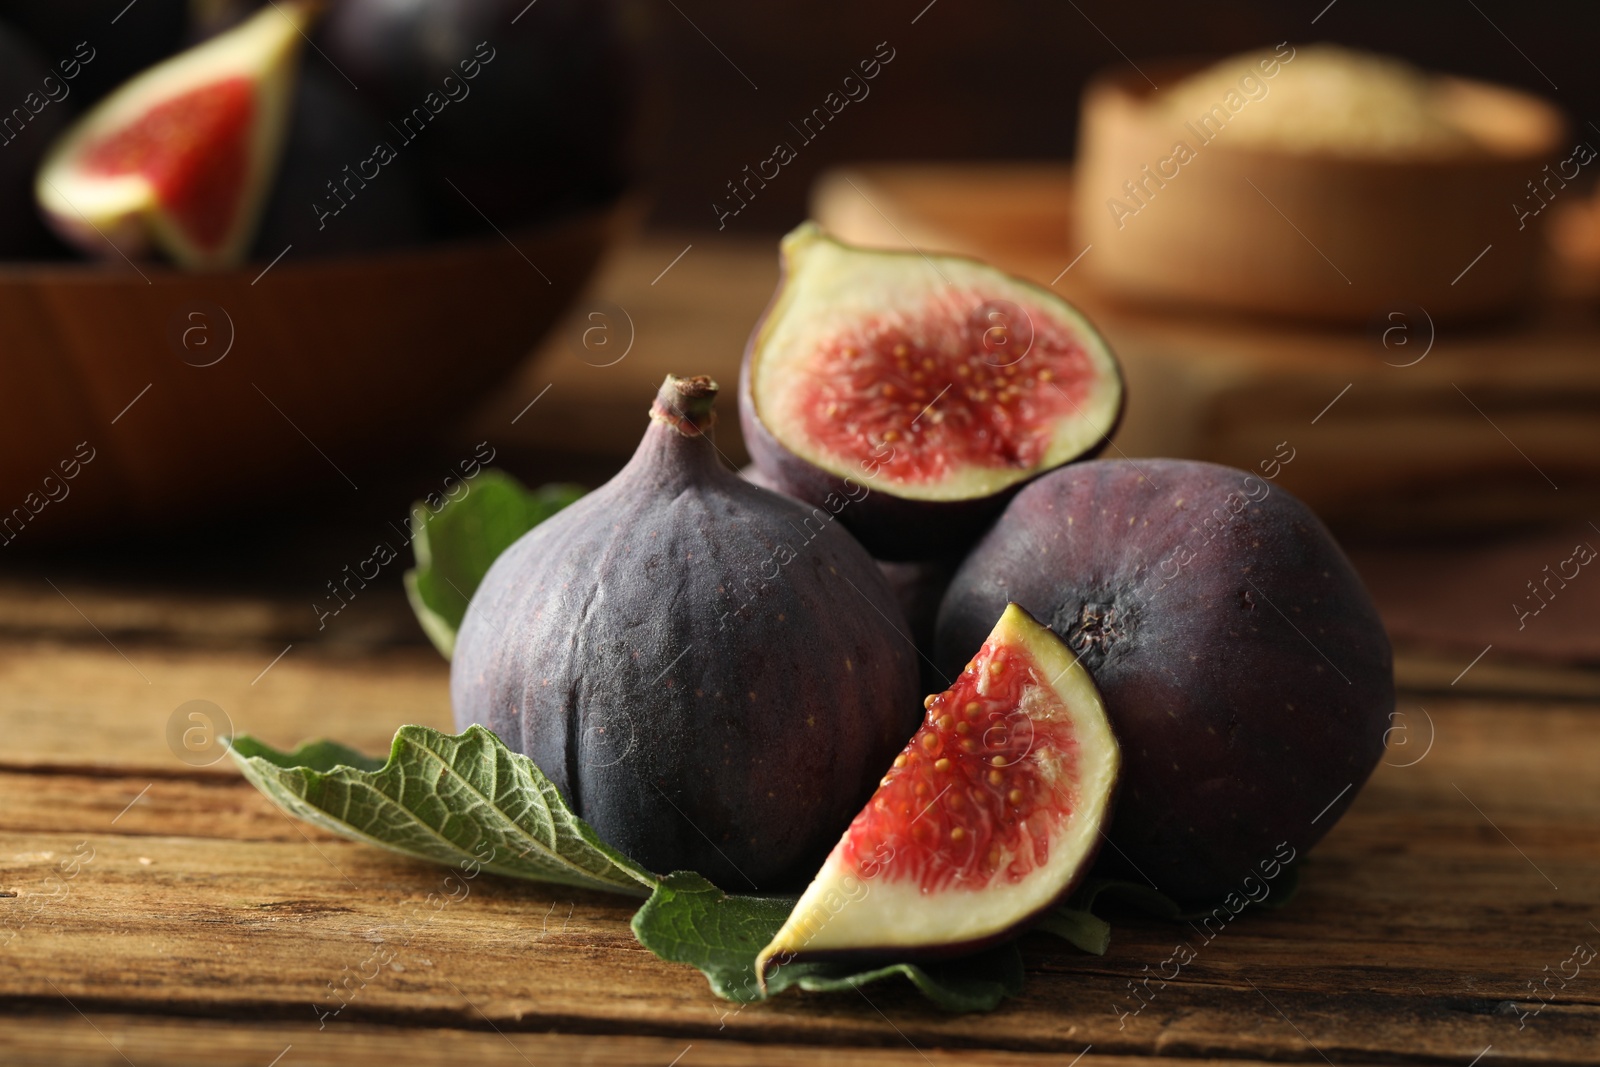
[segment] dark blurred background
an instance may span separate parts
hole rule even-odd
[[[716,229],[712,201],[741,170],[770,155],[774,139],[792,139],[786,123],[800,120],[880,41],[888,40],[897,57],[871,85],[870,106],[850,106],[728,226],[744,233],[784,231],[803,218],[810,180],[832,164],[868,160],[1064,159],[1074,154],[1080,90],[1097,71],[1156,58],[1221,56],[1286,40],[1298,45],[1328,41],[1402,57],[1424,67],[1521,87],[1557,102],[1577,129],[1600,119],[1600,67],[1592,53],[1600,35],[1600,5],[1577,3],[1512,4],[1499,0],[1399,4],[1360,0],[1188,4],[1157,0],[1134,3],[1016,3],[981,5],[965,0],[902,0],[868,7],[845,0],[781,0],[750,6],[658,0],[633,9],[648,25],[642,41],[655,90],[647,98],[653,132],[645,141],[645,171],[654,201],[652,221],[676,227]]]
[[[900,0],[872,5],[826,0],[738,5],[697,0],[616,0],[615,40],[632,60],[572,59],[589,83],[536,101],[544,132],[514,122],[435,162],[458,188],[437,198],[484,256],[505,256],[494,299],[509,307],[541,296],[551,274],[570,287],[548,313],[553,326],[534,349],[513,343],[495,370],[447,403],[413,384],[409,410],[394,395],[424,367],[446,380],[482,359],[463,325],[489,297],[473,289],[402,355],[358,343],[313,356],[283,331],[345,299],[349,289],[299,274],[302,245],[256,288],[250,281],[281,240],[242,273],[238,299],[207,295],[239,316],[238,349],[217,367],[186,366],[158,340],[140,369],[90,345],[68,375],[49,357],[29,365],[43,383],[89,393],[84,423],[12,465],[17,499],[85,434],[108,456],[6,551],[0,630],[73,632],[82,616],[38,577],[106,592],[92,616],[117,640],[189,625],[188,640],[229,642],[188,610],[192,597],[238,597],[274,612],[262,648],[302,639],[332,646],[422,642],[402,595],[398,564],[327,633],[310,607],[344,565],[361,557],[480,442],[491,442],[498,465],[531,484],[564,479],[596,486],[619,468],[639,438],[649,395],[662,373],[715,373],[726,391],[719,443],[733,463],[745,461],[732,399],[741,350],[777,279],[776,237],[811,214],[816,180],[831,169],[868,163],[1070,161],[1076,148],[1082,88],[1101,71],[1133,72],[1163,58],[1213,59],[1274,44],[1328,41],[1404,58],[1422,67],[1524,89],[1559,106],[1577,138],[1600,138],[1600,4],[1489,1],[1394,5],[1368,0],[1129,4]],[[1533,383],[1461,379],[1442,354],[1405,375],[1360,328],[1240,321],[1215,330],[1219,357],[1238,339],[1302,356],[1303,391],[1240,391],[1208,412],[1228,449],[1204,457],[1247,466],[1289,432],[1308,444],[1286,487],[1305,496],[1352,470],[1372,470],[1375,447],[1400,471],[1416,451],[1462,449],[1448,508],[1421,490],[1327,514],[1348,545],[1375,542],[1365,568],[1393,588],[1420,573],[1417,555],[1384,555],[1390,543],[1423,540],[1437,581],[1384,603],[1392,624],[1407,603],[1434,603],[1478,557],[1438,553],[1441,540],[1466,546],[1511,527],[1577,519],[1572,504],[1600,498],[1595,469],[1566,429],[1536,438],[1548,411],[1596,426],[1594,373],[1572,371],[1596,349],[1596,299],[1451,332],[1440,350],[1478,374],[1556,336],[1569,359]],[[551,213],[613,200],[615,159],[632,164],[616,227],[586,260],[566,262],[501,210],[489,160],[538,158],[542,182],[567,188]],[[93,26],[98,77],[119,80],[153,57],[138,51],[142,38],[170,42],[179,29],[155,24],[182,5],[81,0],[52,4],[0,0],[0,20],[57,27],[50,41],[75,41],[79,26]],[[42,353],[113,301],[82,314],[42,299],[14,270],[0,345],[10,345],[24,317]],[[1189,333],[1187,321],[1164,310],[1101,323],[1131,368],[1143,339]],[[810,140],[795,129],[867,59],[890,57],[856,100]],[[769,157],[780,141],[798,151],[738,214],[720,221],[730,184]],[[1061,246],[1042,283],[1077,254],[1066,224],[1069,178],[1060,170],[1060,203],[1035,226]],[[591,18],[594,8],[541,0],[515,30]],[[254,0],[195,0],[212,32],[260,5]],[[1516,484],[1459,503],[1485,462]],[[158,597],[185,591],[159,627],[125,590]],[[462,10],[492,9],[496,40],[512,41],[505,0],[463,0]],[[1352,379],[1371,370],[1390,378],[1356,387],[1320,425],[1309,420]],[[327,57],[307,49],[301,62],[311,77],[344,90]],[[402,113],[420,91],[400,77],[398,95],[373,108],[381,120]],[[491,121],[489,91],[440,121]],[[1148,425],[1160,390],[1140,387],[1129,408]],[[29,389],[11,386],[17,416],[39,417]],[[1559,493],[1524,465],[1523,446],[1562,484]],[[391,304],[440,302],[427,284],[415,295],[387,293]],[[381,224],[375,230],[402,256],[415,246]],[[615,117],[631,94],[638,104],[631,130]],[[300,284],[304,308],[269,302]],[[1563,201],[1580,202],[1593,184],[1587,171]],[[1495,423],[1450,388],[1460,379]],[[170,499],[154,503],[143,489],[161,480]],[[206,463],[214,475],[200,492],[188,488]],[[1437,623],[1437,611],[1410,626],[1414,635]],[[589,344],[599,322],[611,348]],[[357,158],[336,143],[334,163]]]

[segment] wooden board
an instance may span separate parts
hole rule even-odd
[[[537,463],[552,455],[618,458],[630,456],[647,422],[648,407],[665,374],[708,374],[723,387],[714,439],[732,464],[748,460],[739,434],[736,395],[740,364],[747,338],[773,292],[778,277],[777,238],[654,234],[616,249],[602,265],[595,282],[497,398],[478,411],[460,437],[463,443],[488,439]]]
[[[1337,523],[1411,529],[1589,514],[1600,500],[1600,327],[1583,303],[1550,299],[1510,323],[1436,328],[1401,294],[1373,311],[1373,324],[1364,330],[1124,304],[1092,284],[1094,249],[1072,235],[1070,169],[1063,165],[874,165],[837,170],[820,178],[813,195],[813,215],[839,236],[864,244],[969,253],[1053,288],[1091,314],[1125,364],[1131,401],[1111,455],[1166,455],[1205,459],[1253,470],[1287,440],[1297,452],[1281,483]]]
[[[251,688],[262,659],[168,637],[114,649],[89,628],[48,642],[0,639],[0,707],[8,739],[0,755],[0,1038],[7,1063],[269,1062],[291,1045],[282,1063],[465,1062],[727,1063],[741,1062],[1062,1063],[1141,1065],[1152,1059],[1467,1064],[1487,1048],[1503,1063],[1587,1063],[1600,1036],[1600,987],[1586,970],[1535,1017],[1528,985],[1559,965],[1579,940],[1600,945],[1593,903],[1600,895],[1595,828],[1600,822],[1600,708],[1586,704],[1423,697],[1432,744],[1414,766],[1383,766],[1307,867],[1300,897],[1282,911],[1241,917],[1209,941],[1192,927],[1119,917],[1110,951],[1097,959],[1039,934],[1026,938],[1027,992],[991,1015],[952,1016],[934,1010],[907,988],[877,985],[855,995],[788,995],[740,1010],[712,997],[699,973],[654,959],[627,932],[631,905],[607,896],[482,877],[466,900],[435,910],[441,870],[345,841],[289,820],[222,765],[188,767],[167,750],[164,726],[173,707],[201,693],[228,709],[239,725],[279,744],[330,734],[376,752],[400,721],[449,722],[444,663],[415,648],[352,656],[310,644],[279,662]],[[1199,956],[1134,1016],[1131,987],[1186,941]],[[1418,716],[1412,746],[1390,758],[1404,764],[1425,748]],[[380,944],[398,953],[387,968],[369,965]],[[329,983],[345,983],[347,1007],[338,1008]],[[74,856],[77,875],[53,879]]]

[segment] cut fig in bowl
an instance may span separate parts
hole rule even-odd
[[[36,197],[47,221],[68,243],[100,258],[139,257],[158,250],[183,267],[212,267],[236,264],[246,255],[279,162],[286,132],[296,62],[315,8],[311,3],[273,3],[237,27],[146,70],[102,100],[67,131],[48,153],[35,182]]]
[[[1047,289],[966,257],[856,248],[833,239],[808,222],[782,240],[783,277],[746,350],[740,397],[742,428],[754,462],[767,481],[789,495],[833,511],[876,557],[893,560],[923,559],[962,552],[1019,486],[1045,471],[1098,452],[1108,441],[1122,412],[1124,393],[1119,367],[1110,349],[1083,315]]]
[[[1071,891],[1091,865],[1110,815],[1121,764],[1120,751],[1095,684],[1066,644],[1012,603],[954,684],[945,693],[927,697],[924,723],[884,775],[876,792],[850,825],[771,943],[757,956],[758,975],[792,960],[864,957],[937,958],[964,954],[1012,935]]]

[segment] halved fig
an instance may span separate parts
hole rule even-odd
[[[182,266],[209,267],[238,263],[247,251],[279,161],[287,125],[294,72],[305,30],[314,16],[314,4],[289,2],[268,6],[239,26],[146,70],[103,99],[64,134],[47,155],[35,184],[36,197],[47,220],[63,238],[88,253],[104,257],[143,256],[157,248]]]
[[[767,480],[790,495],[831,511],[879,558],[902,561],[961,553],[1020,486],[1042,472],[1096,453],[1108,442],[1123,407],[1123,383],[1115,357],[1084,315],[1048,290],[967,257],[853,248],[806,222],[782,241],[783,277],[746,350],[740,390],[741,424],[752,458]]]
[[[1093,680],[1060,639],[1013,603],[952,687],[925,700],[926,718],[825,862],[772,942],[758,956],[757,971],[764,983],[768,967],[797,959],[854,957],[933,958],[962,954],[1019,932],[1028,921],[1064,898],[1088,869],[1108,821],[1121,763],[1120,751]]]

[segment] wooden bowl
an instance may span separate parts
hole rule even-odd
[[[1448,107],[1487,147],[1468,158],[1400,160],[1290,154],[1228,144],[1226,127],[1210,133],[1209,144],[1150,104],[1151,87],[1140,75],[1098,77],[1083,96],[1076,191],[1078,242],[1093,246],[1082,266],[1108,292],[1136,299],[1348,322],[1372,320],[1400,301],[1422,306],[1436,320],[1491,315],[1516,306],[1532,289],[1541,248],[1536,215],[1521,230],[1514,206],[1525,203],[1528,181],[1544,178],[1543,165],[1562,159],[1564,121],[1553,107],[1525,93],[1455,78],[1443,78]],[[1169,85],[1200,67],[1192,63],[1146,67],[1158,84]],[[1168,163],[1179,140],[1194,151],[1182,166]],[[1125,182],[1143,183],[1136,200]]]
[[[191,273],[150,265],[0,264],[0,380],[6,384],[5,417],[0,420],[0,545],[64,535],[109,534],[174,525],[242,506],[280,510],[329,491],[352,491],[376,462],[425,440],[490,388],[526,355],[577,294],[629,211],[618,205],[535,231],[350,258],[281,262],[216,273]]]

